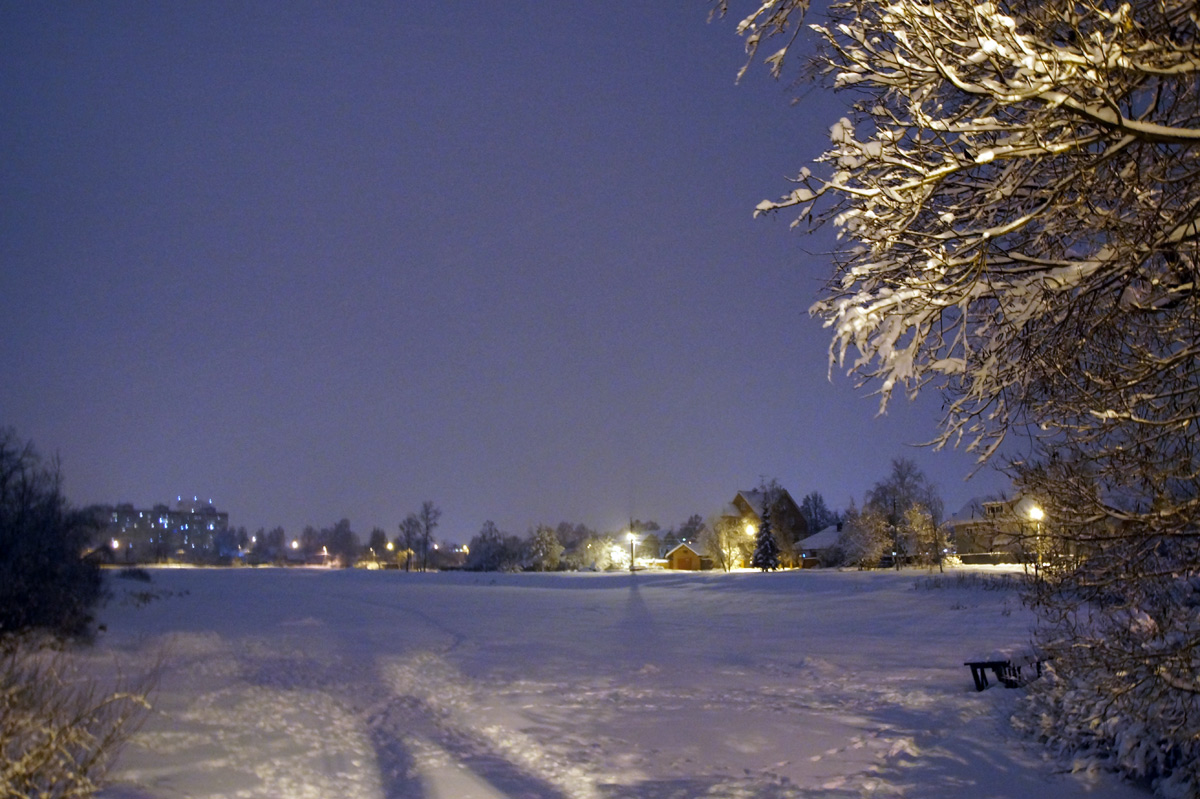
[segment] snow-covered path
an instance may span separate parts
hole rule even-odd
[[[134,671],[161,655],[166,659],[154,713],[122,755],[105,798],[248,797],[663,799],[670,797],[1031,797],[1123,799],[1145,795],[1106,776],[1065,775],[1008,731],[1005,719],[1016,692],[995,689],[975,694],[963,660],[1026,641],[1029,621],[1015,594],[944,580],[940,588],[928,588],[924,573],[853,573],[566,575],[491,575],[262,569],[258,570],[155,570],[150,588],[163,597],[142,607],[120,599],[145,585],[113,579],[117,600],[103,613],[108,629],[95,653],[96,667]]]

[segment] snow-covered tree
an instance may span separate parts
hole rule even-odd
[[[700,545],[705,555],[711,559],[715,567],[728,571],[745,563],[752,543],[754,539],[747,535],[743,523],[737,517],[717,515],[709,519],[701,534]]]
[[[764,502],[764,508],[761,522],[756,535],[755,547],[751,561],[752,567],[765,571],[779,569],[779,548],[771,523],[771,514],[769,505]]]
[[[866,508],[860,513],[852,503],[845,513],[843,525],[838,537],[838,547],[841,552],[844,564],[856,566],[861,570],[878,566],[885,551],[892,543],[891,528],[885,516],[876,509]]]
[[[490,519],[483,524],[480,531],[468,544],[468,552],[464,568],[474,571],[519,571],[522,555],[522,544],[519,538],[502,532]]]
[[[1012,0],[1002,3],[972,0],[850,0],[835,5],[817,34],[817,71],[856,98],[844,117],[831,121],[831,143],[813,170],[803,169],[787,196],[760,204],[760,213],[787,210],[802,224],[834,223],[843,242],[828,291],[812,308],[832,331],[831,360],[876,387],[884,406],[897,388],[911,395],[928,386],[943,391],[945,412],[935,444],[964,444],[987,460],[1013,430],[1031,433],[1031,455],[1013,466],[1021,488],[1048,497],[1044,527],[1066,557],[1039,582],[1042,644],[1051,652],[1070,698],[1044,707],[1052,741],[1067,748],[1104,748],[1123,769],[1157,780],[1162,792],[1200,793],[1200,620],[1177,609],[1200,604],[1200,299],[1195,287],[1200,267],[1200,20],[1194,0]],[[784,43],[766,59],[779,75],[796,40],[809,0],[762,0],[740,24],[752,54],[769,38]],[[1134,745],[1130,729],[1150,746]]]
[[[614,545],[613,539],[609,536],[600,535],[594,531],[588,530],[587,535],[563,556],[564,565],[571,569],[591,569],[602,571],[612,567],[612,553]]]
[[[910,505],[904,513],[900,528],[901,533],[906,541],[906,548],[916,563],[930,567],[942,564],[945,540],[940,528],[934,524],[932,516],[924,506],[918,503]]]
[[[564,548],[560,542],[554,528],[544,525],[540,525],[530,534],[526,549],[528,567],[535,571],[552,571],[558,569]]]

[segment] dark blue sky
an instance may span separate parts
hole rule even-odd
[[[247,527],[327,525],[347,516],[359,532],[395,525],[428,498],[443,507],[442,537],[466,542],[487,518],[513,533],[566,519],[612,530],[632,516],[674,526],[693,512],[707,514],[763,476],[776,476],[798,498],[817,489],[837,508],[887,474],[890,458],[907,453],[939,484],[949,510],[1003,483],[990,472],[965,485],[971,455],[906,449],[933,434],[938,398],[896,404],[887,417],[845,378],[826,379],[826,334],[806,311],[829,272],[828,239],[790,231],[787,218],[752,219],[755,203],[788,190],[787,178],[822,150],[842,99],[814,94],[799,104],[760,67],[735,86],[744,55],[732,19],[707,24],[707,3],[433,3],[374,4],[106,3],[7,3],[0,9],[0,421],[62,460],[68,495],[77,503],[130,501],[140,506],[199,493]]]

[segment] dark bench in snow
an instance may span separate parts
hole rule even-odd
[[[1022,677],[1022,667],[1036,669],[1036,676],[1041,676],[1042,660],[1030,654],[1017,657],[1007,657],[999,655],[987,660],[968,661],[963,664],[970,668],[977,692],[982,691],[989,687],[987,672],[990,669],[998,680],[1008,688],[1017,688],[1033,677]]]

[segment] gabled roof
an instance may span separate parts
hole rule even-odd
[[[758,518],[762,519],[764,495],[763,492],[755,490],[742,491],[738,491],[732,503],[733,507],[737,508],[737,501],[740,497],[750,509]]]
[[[668,558],[676,551],[682,548],[685,548],[690,551],[698,557],[704,557],[696,549],[686,542],[682,542],[667,552],[663,557]]]
[[[838,523],[828,526],[817,533],[798,542],[796,546],[802,550],[816,550],[829,549],[837,545],[840,531]]]
[[[959,525],[965,525],[973,522],[1002,520],[1029,519],[1031,511],[1039,504],[1036,499],[1027,495],[1018,495],[1012,498],[1002,496],[988,495],[971,499],[968,503],[945,522],[947,526],[953,528]]]
[[[993,495],[986,495],[984,496],[971,498],[965,505],[956,512],[951,515],[947,521],[952,524],[967,521],[982,519],[987,516],[983,505],[1001,501],[1000,497]]]
[[[757,490],[739,490],[728,508],[735,510],[734,514],[727,513],[726,515],[738,515],[741,511],[737,508],[739,497],[743,502],[760,520],[763,515],[765,496],[764,492]],[[787,503],[798,511],[799,507],[788,491],[780,488],[780,499],[785,499]]]

